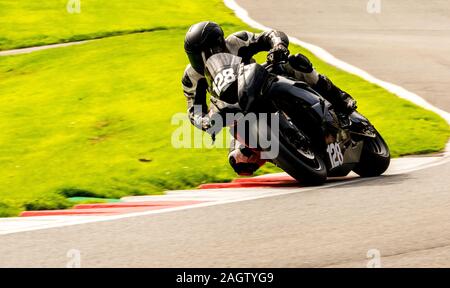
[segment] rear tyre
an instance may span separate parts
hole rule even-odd
[[[361,157],[359,163],[354,167],[353,171],[362,177],[374,177],[380,175],[386,171],[390,164],[390,152],[388,146],[380,134],[376,132],[376,138],[366,138],[364,141],[364,145],[362,151]]]

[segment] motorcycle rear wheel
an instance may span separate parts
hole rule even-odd
[[[388,146],[380,134],[376,131],[376,138],[365,138],[359,163],[354,167],[353,171],[362,177],[375,177],[380,175],[386,171],[390,164],[390,152]]]

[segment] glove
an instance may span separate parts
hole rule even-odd
[[[347,108],[349,112],[350,113],[356,110],[357,108],[357,104],[356,100],[355,100],[351,97],[350,97],[346,99],[347,107]]]
[[[205,115],[194,114],[193,116],[192,123],[194,126],[204,131],[205,131],[210,128],[210,118],[207,114]]]
[[[222,113],[210,111],[210,112],[202,118],[202,126],[206,129],[202,129],[206,132],[211,135],[214,144],[216,135],[219,134],[224,126],[225,117],[220,114]]]
[[[340,94],[340,97],[341,101],[339,101],[336,108],[341,112],[347,115],[349,115],[354,111],[357,109],[357,102],[347,93],[341,90],[339,94]]]
[[[267,62],[272,63],[278,63],[283,61],[287,61],[290,53],[288,49],[282,44],[278,44],[270,50],[267,56]]]

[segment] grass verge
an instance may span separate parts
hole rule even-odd
[[[234,16],[221,2],[204,0],[186,1],[188,0],[176,1],[169,0],[151,1],[138,0],[132,1],[110,0],[106,1],[92,0],[80,0],[80,13],[70,13],[67,8],[68,0],[37,1],[29,0],[16,1],[12,0],[0,0],[0,51],[11,49],[90,39],[94,39],[117,35],[157,30],[163,30],[181,27],[185,29],[200,19],[218,19],[222,22],[236,23]]]

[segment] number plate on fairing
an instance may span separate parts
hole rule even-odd
[[[342,152],[338,141],[334,143],[328,144],[327,149],[327,151],[329,158],[331,166],[331,169],[335,168],[342,165],[344,162],[344,156]]]
[[[232,83],[236,81],[236,76],[234,71],[233,68],[227,68],[229,69],[224,69],[217,74],[214,79],[213,84],[213,89],[216,94],[220,96],[225,89]]]

